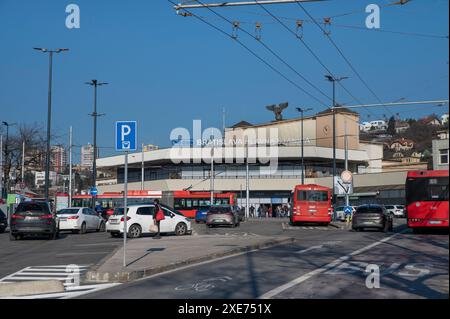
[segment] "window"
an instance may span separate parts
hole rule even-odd
[[[443,149],[439,150],[439,163],[442,164],[449,164],[449,149]]]
[[[142,215],[146,216],[153,215],[154,207],[139,207],[137,210],[137,215]]]
[[[328,192],[326,191],[298,191],[297,194],[297,200],[300,201],[317,201],[321,202],[328,201]]]

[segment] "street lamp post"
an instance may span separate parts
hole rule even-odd
[[[94,150],[93,163],[93,170],[92,174],[93,182],[93,187],[96,187],[97,167],[96,169],[97,151],[97,118],[106,114],[98,114],[97,111],[97,87],[102,86],[109,84],[110,83],[103,82],[105,83],[100,82],[99,81],[94,79],[89,82],[84,83],[90,85],[94,87],[94,110],[92,114],[90,114],[93,118],[93,138],[94,144],[93,146]],[[95,201],[93,198],[92,208],[95,209]]]
[[[52,81],[53,59],[53,53],[59,53],[69,51],[69,49],[65,48],[59,48],[54,50],[50,50],[45,48],[35,48],[33,49],[45,53],[49,53],[49,76],[48,97],[48,101],[47,124],[47,134],[46,157],[45,180],[45,197],[48,202],[49,198],[49,182],[50,160],[50,154],[51,132],[51,118],[52,96]]]
[[[302,176],[301,180],[303,186],[305,183],[305,175],[304,154],[304,113],[312,110],[312,108],[297,108],[297,111],[301,113],[301,158]]]
[[[345,79],[348,79],[348,77],[339,77],[337,78],[331,75],[325,75],[325,77],[328,81],[332,82],[333,92],[333,104],[331,110],[332,110],[333,134],[333,176],[332,197],[332,201],[334,218],[335,220],[336,214],[336,198],[335,189],[336,167],[336,108],[336,82],[339,82]]]

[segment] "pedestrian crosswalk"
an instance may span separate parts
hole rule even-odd
[[[55,280],[62,281],[65,287],[73,286],[77,286],[80,282],[82,277],[88,269],[89,265],[54,265],[50,266],[35,266],[27,267],[17,272],[0,279],[0,283],[14,283],[28,281],[40,281]]]
[[[327,228],[327,226],[307,225],[292,225],[288,222],[284,222],[286,223],[282,223],[282,229],[285,230],[316,230],[329,231],[344,230],[348,230],[349,228],[344,225],[330,224]]]
[[[84,285],[81,284],[82,279],[89,268],[89,265],[53,265],[49,266],[30,266],[0,279],[0,283],[6,284],[11,283],[17,283],[31,281],[40,281],[57,280],[62,282],[64,286],[64,292],[59,293],[35,295],[15,297],[13,298],[22,299],[58,299],[73,298],[97,291],[113,287],[120,284],[112,283],[106,284]]]

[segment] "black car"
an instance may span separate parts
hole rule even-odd
[[[353,216],[352,221],[352,230],[358,231],[369,228],[374,229],[378,229],[387,232],[393,230],[393,219],[385,207],[380,205],[369,204],[371,205],[365,205],[359,206]]]
[[[41,202],[34,201],[28,202],[20,203],[11,217],[10,222],[10,240],[16,240],[26,235],[42,235],[46,236],[50,239],[54,239],[58,238],[59,232],[56,216],[51,212],[50,205],[46,202]]]
[[[6,228],[7,228],[7,217],[5,213],[6,212],[3,212],[0,208],[0,233],[4,233]]]

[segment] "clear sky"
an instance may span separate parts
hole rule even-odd
[[[0,0],[0,120],[45,124],[47,111],[48,57],[31,49],[35,47],[70,47],[70,52],[57,55],[54,60],[53,133],[59,136],[56,142],[66,143],[69,126],[73,126],[75,144],[92,143],[92,119],[88,115],[92,110],[93,89],[83,83],[94,78],[111,84],[99,89],[98,111],[107,115],[99,119],[99,143],[102,155],[113,154],[114,138],[114,121],[119,120],[138,120],[140,142],[169,146],[169,133],[176,127],[192,128],[192,120],[201,118],[204,127],[222,127],[222,108],[226,107],[226,125],[232,125],[241,120],[257,123],[273,120],[273,115],[264,109],[266,105],[289,101],[290,106],[284,114],[288,119],[297,116],[295,106],[313,107],[316,112],[326,108],[274,72],[232,40],[192,17],[178,17],[167,0],[68,0]],[[415,0],[403,6],[384,7],[391,0],[331,0],[326,2],[303,4],[316,19],[355,11],[359,13],[332,18],[331,36],[383,103],[404,98],[409,100],[448,99],[448,39],[384,32],[391,31],[448,36],[448,0]],[[255,21],[263,24],[262,40],[299,72],[326,94],[331,96],[331,85],[323,79],[326,72],[298,40],[260,8],[256,7],[221,8],[216,11],[232,20],[240,21],[242,27],[254,33]],[[360,102],[373,103],[379,102],[363,85],[319,29],[311,23],[305,23],[304,40],[320,58],[327,67],[337,75],[350,76],[343,84]],[[328,103],[326,99],[276,59],[254,40],[239,31],[238,38],[301,87]],[[309,19],[295,3],[266,7],[272,12],[291,28],[295,30],[295,19]],[[384,108],[371,111],[380,117],[399,112],[401,117],[417,117],[434,112],[442,115],[447,108],[430,107],[394,108],[389,114]],[[364,29],[367,14],[363,10],[370,2],[381,5],[381,33]],[[81,28],[71,30],[65,27],[66,6],[71,3],[79,5],[81,12]],[[230,34],[233,27],[204,9],[194,11]],[[338,102],[351,104],[358,103],[338,87]],[[367,120],[368,111],[362,110],[362,119]],[[362,29],[347,28],[342,26],[354,26]]]

